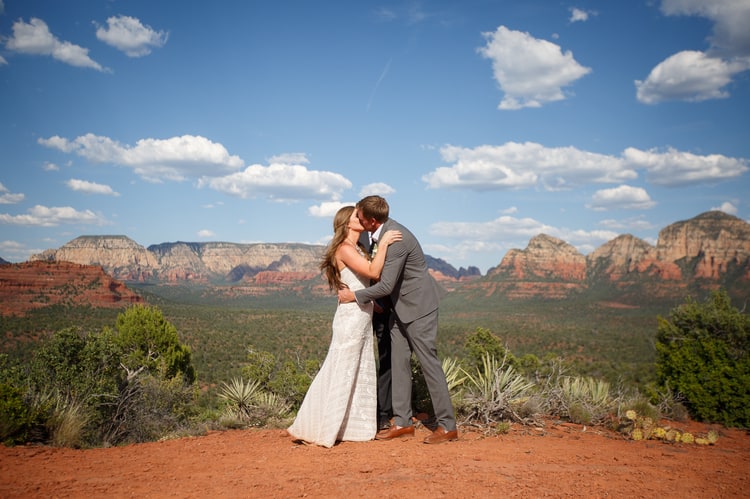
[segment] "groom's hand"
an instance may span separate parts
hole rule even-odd
[[[339,302],[342,303],[349,303],[355,301],[355,296],[353,292],[347,287],[345,288],[340,288],[338,292]]]

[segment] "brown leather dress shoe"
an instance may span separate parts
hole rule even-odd
[[[378,440],[385,440],[403,437],[408,436],[414,436],[415,430],[413,425],[405,427],[400,427],[394,424],[389,428],[381,431],[376,434],[375,439]]]
[[[453,441],[458,439],[458,434],[457,430],[447,431],[441,426],[438,426],[436,430],[430,435],[424,439],[424,443],[429,444],[436,444],[443,443],[449,441]]]

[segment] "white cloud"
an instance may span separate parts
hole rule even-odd
[[[28,210],[28,214],[22,215],[18,215],[0,214],[0,223],[16,225],[49,227],[53,227],[62,224],[80,224],[107,225],[108,223],[104,218],[90,210],[79,211],[71,207],[48,207],[37,205]]]
[[[321,204],[309,207],[308,211],[311,216],[325,218],[329,218],[334,216],[339,209],[345,206],[354,206],[357,202],[343,202],[332,201],[328,202],[322,202]]]
[[[44,171],[57,171],[59,170],[59,166],[54,163],[50,162],[45,162],[42,168],[43,168]]]
[[[586,207],[598,211],[605,211],[615,209],[649,209],[657,205],[650,197],[646,190],[642,188],[625,185],[621,185],[614,188],[599,190],[592,197],[592,203]]]
[[[378,183],[373,183],[363,186],[359,193],[360,198],[362,198],[371,195],[378,195],[384,197],[386,197],[396,192],[394,188],[387,184],[380,182],[376,182]]]
[[[653,230],[655,227],[652,223],[642,218],[638,217],[636,218],[629,218],[621,220],[610,219],[606,219],[599,222],[599,225],[608,229],[617,230],[628,232],[633,231]]]
[[[0,204],[15,204],[20,202],[24,200],[25,196],[23,193],[12,193],[0,182]]]
[[[152,47],[160,48],[166,43],[168,37],[168,33],[161,31],[155,31],[149,26],[144,26],[139,19],[132,17],[121,15],[116,17],[111,17],[107,19],[107,28],[99,26],[96,31],[96,35],[98,39],[120,50],[130,57],[139,57],[147,55],[151,52]]]
[[[536,188],[552,191],[566,190],[581,185],[607,183],[623,183],[638,178],[638,170],[645,170],[647,181],[658,185],[675,186],[713,183],[738,177],[749,170],[748,159],[732,158],[717,154],[703,156],[670,148],[663,152],[655,150],[644,151],[634,148],[628,148],[618,157],[585,151],[572,147],[549,148],[533,142],[519,143],[509,142],[500,146],[484,145],[471,149],[448,145],[440,148],[442,159],[453,165],[439,167],[421,178],[432,189],[447,188],[485,191]]]
[[[13,35],[6,42],[6,49],[26,54],[51,56],[55,59],[72,66],[90,68],[100,71],[110,71],[93,60],[88,55],[89,50],[69,42],[59,40],[50,32],[48,26],[43,20],[36,18],[31,18],[29,23],[20,20],[13,23]]]
[[[710,209],[713,210],[717,210],[736,216],[738,212],[738,207],[734,204],[730,202],[724,202],[718,207],[714,207]]]
[[[582,9],[574,7],[572,7],[569,9],[571,13],[569,20],[570,23],[577,22],[584,22],[588,20],[590,13]]]
[[[531,218],[519,218],[508,216],[502,216],[493,220],[485,222],[438,222],[431,225],[430,233],[441,238],[462,239],[481,241],[500,241],[522,238],[530,238],[541,233],[549,234],[555,230],[552,226],[544,224]]]
[[[559,45],[533,37],[528,33],[508,29],[500,25],[494,33],[483,33],[488,43],[477,50],[481,55],[492,60],[494,77],[505,95],[498,107],[503,110],[512,110],[527,107],[540,107],[547,103],[566,99],[562,89],[592,71],[576,62],[570,50],[563,53]]]
[[[305,153],[286,153],[278,155],[272,156],[268,161],[269,164],[284,164],[288,165],[299,164],[309,164],[310,161]]]
[[[350,189],[352,185],[350,181],[338,173],[323,171],[310,170],[301,165],[277,163],[273,163],[268,166],[255,164],[247,167],[242,171],[218,178],[202,178],[199,182],[199,186],[207,186],[220,192],[245,199],[261,196],[277,201],[292,201],[305,199],[338,200],[344,190]]]
[[[215,233],[212,231],[208,229],[202,229],[197,232],[197,236],[200,238],[211,238],[215,237]]]
[[[430,226],[430,234],[438,237],[442,240],[458,240],[457,244],[451,246],[445,245],[426,245],[426,249],[433,254],[449,255],[452,260],[464,260],[469,254],[474,260],[477,253],[494,254],[513,248],[525,248],[531,238],[540,234],[546,234],[560,239],[574,246],[581,252],[588,251],[617,237],[618,233],[606,230],[597,230],[589,231],[577,229],[560,228],[548,225],[531,218],[519,218],[508,216],[503,216],[486,222],[436,222]]]
[[[630,147],[624,151],[623,156],[627,164],[633,169],[645,169],[647,173],[647,180],[653,184],[669,186],[678,186],[694,184],[709,183],[727,180],[738,177],[748,171],[748,160],[728,157],[719,154],[703,155],[698,155],[669,148],[664,152],[660,152],[654,149],[645,151]]]
[[[640,102],[647,104],[652,104],[669,100],[681,100],[694,102],[729,97],[728,92],[723,88],[731,82],[733,75],[748,69],[748,64],[739,62],[731,62],[709,56],[702,52],[694,51],[683,51],[669,57],[654,68],[645,81],[636,80],[637,97]]]
[[[223,145],[200,136],[187,135],[165,139],[141,139],[133,146],[125,146],[107,137],[86,134],[71,141],[56,135],[47,139],[42,138],[37,141],[42,145],[69,153],[73,152],[95,163],[107,163],[130,167],[138,175],[146,180],[158,182],[164,180],[182,181],[189,177],[214,177],[237,171],[244,165],[242,159],[235,155],[230,155]]]
[[[77,179],[71,179],[66,182],[66,185],[73,191],[95,194],[101,194],[115,196],[119,196],[119,193],[115,192],[110,186]]]
[[[703,17],[711,20],[714,24],[712,28],[713,33],[709,40],[711,44],[710,51],[725,57],[731,57],[735,56],[746,57],[750,55],[750,5],[747,0],[663,0],[661,10],[666,15],[682,15]]]
[[[626,166],[620,158],[580,150],[574,147],[549,148],[539,144],[530,142],[522,143],[509,142],[500,146],[483,145],[472,149],[450,146],[441,147],[441,155],[444,161],[455,164],[449,167],[441,167],[421,177],[431,188],[464,188],[479,191],[541,187],[548,191],[561,190],[588,183],[616,183],[637,178],[637,173]]]
[[[0,56],[0,66],[3,66],[8,64],[7,60],[1,55]]]
[[[746,0],[662,0],[661,11],[668,16],[686,15],[703,17],[713,22],[712,35],[708,38],[710,45],[705,52],[690,50],[682,51],[667,58],[656,66],[645,81],[636,80],[637,97],[640,102],[652,104],[667,100],[682,100],[693,102],[728,97],[728,92],[725,88],[737,74],[750,69],[750,3]]]

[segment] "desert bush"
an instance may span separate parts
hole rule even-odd
[[[198,409],[196,387],[184,382],[181,376],[162,378],[143,372],[131,372],[119,393],[110,403],[112,414],[104,430],[103,440],[106,445],[125,443],[137,443],[157,440],[169,434],[178,432],[187,428]]]
[[[670,387],[682,396],[691,415],[697,420],[722,423],[727,426],[750,427],[750,318],[731,305],[728,295],[723,291],[716,291],[702,304],[690,299],[673,309],[667,318],[659,317],[656,341],[657,357],[657,376],[661,385]]]
[[[513,355],[502,343],[499,337],[495,335],[488,329],[480,327],[467,336],[464,345],[466,353],[466,363],[469,368],[481,370],[483,367],[484,360],[487,355],[496,359],[503,359],[504,364],[518,368],[517,359]]]
[[[176,328],[165,319],[161,310],[156,307],[136,305],[130,307],[124,312],[118,315],[116,322],[116,331],[115,340],[123,351],[122,363],[127,368],[133,370],[144,367],[150,370],[152,374],[161,373],[159,377],[170,378],[181,375],[187,384],[195,381],[195,372],[192,365],[190,348],[180,343]]]
[[[617,399],[611,395],[609,383],[603,380],[589,377],[558,376],[550,380],[545,388],[544,392],[551,414],[559,417],[566,418],[574,423],[595,425],[604,422],[608,415],[612,413],[617,403]]]
[[[0,442],[6,445],[12,445],[29,441],[31,432],[34,427],[40,424],[40,420],[26,403],[24,399],[24,392],[19,388],[3,381],[0,385]]]
[[[219,397],[226,401],[225,409],[220,419],[223,426],[232,427],[261,426],[276,426],[287,418],[290,412],[290,406],[276,394],[264,391],[258,381],[251,381],[247,382],[241,378],[233,378],[230,383],[223,383]]]
[[[486,424],[495,423],[503,420],[522,421],[533,415],[526,410],[528,402],[533,394],[534,384],[516,372],[512,365],[507,365],[487,352],[482,356],[482,367],[472,372],[467,372],[465,381],[466,391],[463,398],[463,409],[467,412],[469,419],[477,419],[481,423]]]
[[[83,447],[88,444],[87,432],[92,416],[92,409],[81,401],[69,399],[59,394],[51,396],[52,402],[45,424],[49,437],[49,443],[55,446],[75,448]]]

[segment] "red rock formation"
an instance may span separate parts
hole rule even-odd
[[[143,302],[143,298],[129,289],[122,283],[113,279],[103,271],[101,267],[64,262],[50,262],[37,261],[6,265],[0,265],[0,314],[22,316],[30,310],[46,306],[58,304],[70,306],[115,307],[123,307],[129,304]]]

